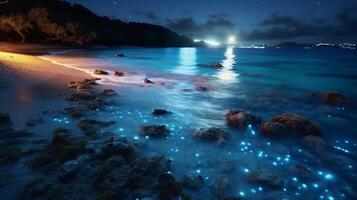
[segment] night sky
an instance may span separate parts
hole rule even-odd
[[[223,41],[230,35],[235,35],[240,42],[258,42],[271,43],[285,41],[310,42],[357,42],[357,0],[322,0],[318,1],[312,0],[116,0],[118,1],[108,0],[97,1],[91,0],[69,0],[69,2],[81,4],[98,14],[127,21],[144,22],[157,24],[165,26],[175,31],[197,39],[211,39],[219,41]]]

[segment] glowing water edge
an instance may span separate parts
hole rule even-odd
[[[224,187],[225,196],[235,196],[251,199],[353,199],[356,194],[356,133],[357,111],[355,105],[330,105],[322,103],[319,96],[326,91],[340,91],[349,99],[357,99],[357,55],[355,51],[339,50],[304,50],[209,48],[160,48],[155,49],[133,48],[129,49],[74,51],[42,57],[74,68],[80,68],[91,74],[96,69],[115,70],[124,71],[128,75],[122,77],[108,76],[104,77],[100,83],[115,85],[118,96],[114,97],[117,102],[103,110],[94,112],[92,117],[104,120],[115,120],[119,122],[113,128],[108,130],[137,142],[147,156],[164,155],[172,160],[172,172],[178,180],[188,173],[200,175],[204,181],[204,186],[197,190],[185,189],[192,199],[216,199],[212,191]],[[322,138],[329,143],[332,149],[324,154],[314,152],[302,145],[300,137],[281,138],[273,140],[261,135],[258,127],[250,126],[241,130],[227,127],[224,115],[232,108],[251,111],[262,118],[264,122],[269,120],[274,116],[285,113],[296,113],[307,117],[318,123],[322,129]],[[203,142],[191,137],[194,131],[212,127],[221,128],[230,134],[228,141],[222,145],[216,142]],[[138,132],[140,125],[163,124],[169,128],[170,134],[167,138],[160,139],[140,136]],[[271,171],[272,173],[262,175],[266,182],[252,183],[249,179],[252,172],[258,169]],[[154,108],[163,108],[172,112],[169,116],[154,117],[151,113]],[[64,117],[53,118],[53,122],[69,127],[76,123]],[[220,68],[207,67],[202,65],[219,63],[224,67]],[[269,185],[269,180],[281,183],[280,188]],[[151,80],[157,84],[143,85],[144,78]],[[114,57],[118,53],[123,53],[125,57]],[[221,185],[217,187],[216,182],[221,180]]]

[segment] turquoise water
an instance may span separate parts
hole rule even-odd
[[[327,91],[339,91],[354,102],[357,98],[357,52],[346,50],[268,49],[200,48],[181,48],[151,49],[131,48],[129,49],[73,51],[46,57],[78,68],[89,69],[121,70],[129,75],[122,78],[112,76],[103,79],[103,84],[116,89],[118,96],[113,99],[115,103],[103,111],[97,111],[93,116],[102,119],[118,120],[118,124],[110,131],[138,142],[146,155],[165,155],[173,160],[172,172],[178,179],[188,172],[200,175],[204,178],[206,187],[197,191],[188,191],[194,199],[215,199],[209,189],[219,175],[224,174],[231,178],[231,184],[225,195],[243,196],[249,199],[351,199],[355,194],[355,183],[351,177],[356,176],[355,156],[357,133],[354,127],[357,120],[357,111],[354,105],[333,106],[322,104],[318,96]],[[319,123],[323,131],[323,138],[336,148],[333,154],[343,161],[334,166],[321,160],[303,148],[297,140],[280,141],[270,140],[261,136],[255,128],[240,131],[231,129],[226,126],[224,115],[231,108],[249,110],[260,116],[265,121],[278,114],[292,112],[304,115]],[[198,142],[192,138],[191,133],[197,128],[219,127],[231,133],[231,140],[225,145]],[[275,171],[282,179],[284,186],[279,189],[272,189],[259,185],[250,184],[247,179],[249,173],[258,167]],[[152,139],[138,136],[138,127],[144,124],[166,124],[172,132],[167,139]],[[300,180],[294,166],[299,164],[308,167],[312,173],[310,180]],[[164,108],[174,113],[164,117],[153,117],[150,112],[156,108]],[[201,64],[220,63],[225,67],[218,69],[201,66]],[[158,83],[155,85],[143,86],[144,77]],[[118,53],[124,53],[126,57],[120,58],[114,56]],[[201,91],[196,88],[205,86],[208,91]],[[317,97],[308,97],[311,92],[316,93]]]

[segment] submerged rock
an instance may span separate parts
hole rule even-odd
[[[90,101],[96,99],[97,97],[94,93],[90,92],[78,92],[73,94],[72,94],[65,97],[65,100],[73,102],[82,101]]]
[[[4,129],[0,129],[0,139],[11,139],[24,137],[28,137],[33,135],[33,133],[25,129],[21,130],[16,130],[12,128],[2,128]]]
[[[92,110],[102,109],[103,107],[107,105],[106,101],[103,99],[99,97],[95,98],[95,99],[88,102],[87,107]]]
[[[68,107],[70,108],[65,108],[64,111],[67,115],[68,114],[70,117],[75,118],[80,118],[84,116],[86,112],[87,112],[85,108],[79,107]]]
[[[223,198],[228,194],[232,187],[232,181],[230,177],[230,176],[221,174],[217,176],[212,186],[211,187],[213,194],[219,198]]]
[[[116,92],[112,89],[105,89],[100,93],[103,95],[107,96],[111,96],[116,95]]]
[[[12,124],[11,119],[9,113],[0,113],[0,128],[5,127],[11,126]]]
[[[125,57],[123,53],[118,53],[120,54],[116,54],[116,57]]]
[[[261,133],[265,136],[269,138],[274,139],[280,138],[285,136],[289,133],[289,129],[283,124],[278,122],[267,122],[263,124],[262,124],[260,128]]]
[[[211,64],[201,64],[200,66],[204,67],[219,68],[223,68],[224,66],[220,63],[215,63]]]
[[[58,128],[53,131],[53,136],[51,142],[51,144],[56,146],[57,145],[67,145],[71,143],[71,138],[70,140],[71,134],[70,136],[69,130],[62,128]]]
[[[143,125],[141,126],[139,131],[141,135],[146,136],[147,136],[155,138],[163,138],[168,136],[170,132],[166,126],[164,125]]]
[[[220,143],[222,143],[226,141],[229,137],[229,133],[228,133],[223,130],[219,128],[212,127],[205,130],[200,130],[193,133],[193,137],[199,139],[209,141],[216,141]]]
[[[271,119],[271,122],[275,122],[283,124],[283,125],[289,129],[291,133],[296,134],[299,136],[314,135],[320,135],[321,133],[321,128],[314,122],[308,118],[304,116],[299,115],[292,113],[288,113],[276,116]]]
[[[3,149],[0,150],[0,164],[8,164],[17,161],[23,154],[22,149],[18,147],[14,146],[10,146],[12,147],[7,147]]]
[[[173,112],[163,109],[154,109],[152,113],[152,114],[156,116],[160,116],[170,114]]]
[[[232,127],[241,129],[245,128],[249,125],[251,125],[255,126],[260,124],[261,122],[261,118],[257,116],[255,116],[252,112],[240,110],[232,109],[228,111],[228,112],[226,115],[226,121],[228,125]]]
[[[326,141],[324,141],[321,137],[313,135],[309,135],[304,137],[303,137],[301,141],[303,145],[316,153],[324,153],[329,150],[330,146],[328,145]]]
[[[194,190],[196,190],[201,188],[205,185],[203,177],[194,173],[189,173],[185,175],[184,175],[180,182],[183,187],[188,188]]]
[[[108,75],[109,73],[103,70],[96,70],[95,69],[94,74],[99,75]]]
[[[66,181],[70,179],[75,178],[76,173],[79,168],[79,162],[75,160],[69,160],[62,165],[61,170],[61,171],[58,177],[60,181]]]
[[[156,84],[154,82],[146,78],[145,80],[144,78],[144,83],[147,84]]]
[[[34,127],[35,126],[43,123],[45,121],[41,118],[36,118],[38,119],[31,119],[27,121],[26,122],[26,126],[30,127]]]
[[[250,173],[248,178],[249,182],[253,183],[254,184],[263,185],[270,188],[277,189],[281,187],[283,183],[281,177],[277,174],[279,173],[270,170],[259,168]]]
[[[298,175],[300,179],[305,180],[307,180],[312,179],[313,175],[313,172],[307,167],[303,165],[299,164],[298,163],[295,167],[295,170]]]
[[[115,76],[119,76],[120,77],[125,75],[125,73],[120,71],[114,71],[114,74]]]
[[[100,128],[104,128],[112,125],[116,123],[115,121],[100,121],[89,119],[84,119],[86,120],[81,120],[78,125],[78,126],[85,134],[89,136],[97,134]]]
[[[347,104],[351,102],[347,99],[345,97],[342,93],[338,92],[333,92],[333,91],[331,92],[327,92],[323,94],[322,93],[321,99],[324,103],[331,104]]]

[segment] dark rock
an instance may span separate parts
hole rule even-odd
[[[156,188],[157,188],[159,195],[160,198],[163,199],[169,199],[178,198],[180,195],[182,191],[181,187],[180,186],[175,180],[174,176],[171,174],[165,173],[163,172],[159,175],[158,180],[158,184]]]
[[[96,85],[97,85],[96,81],[101,79],[99,78],[92,78],[88,79],[84,79],[83,81],[71,81],[67,83],[67,87],[69,88],[82,89],[91,89],[91,86]]]
[[[64,111],[67,115],[68,114],[70,117],[75,118],[80,118],[84,116],[86,112],[87,111],[83,108],[79,107],[75,108],[77,107],[68,107],[70,108],[65,108]]]
[[[115,71],[114,74],[115,76],[119,76],[120,77],[125,75],[125,73],[120,71]]]
[[[26,120],[26,125],[29,127],[33,127],[37,125],[41,124],[45,121],[41,118],[36,118],[38,119],[31,119],[27,121]]]
[[[54,134],[51,141],[51,144],[56,146],[57,145],[67,145],[71,143],[71,139],[70,138],[71,136],[68,130],[66,129],[60,128],[58,128],[54,130],[53,133]]]
[[[196,190],[202,188],[204,185],[204,178],[203,180],[202,176],[192,173],[189,173],[184,176],[183,177],[180,182],[183,187],[188,188],[194,190]]]
[[[228,133],[221,129],[212,127],[205,130],[200,130],[193,133],[193,137],[199,139],[209,141],[216,141],[220,143],[225,142],[229,137],[229,133]]]
[[[241,129],[245,128],[249,125],[251,125],[255,126],[260,124],[261,122],[261,118],[257,116],[255,116],[252,112],[240,110],[230,109],[226,115],[226,121],[228,125],[232,127]]]
[[[328,92],[324,93],[321,97],[321,99],[324,103],[331,104],[345,104],[350,102],[350,101],[346,99],[342,93],[338,92]]]
[[[299,115],[291,113],[286,113],[288,114],[284,114],[276,116],[271,119],[271,122],[277,122],[282,124],[286,126],[291,132],[300,136],[313,135],[320,135],[321,133],[321,128],[317,124],[306,117]]]
[[[147,84],[154,84],[154,82],[146,78],[145,80],[144,78],[144,83]]]
[[[93,100],[97,98],[95,94],[90,92],[78,92],[73,94],[72,94],[65,97],[65,100],[73,102],[82,101],[89,101]]]
[[[143,125],[141,126],[140,127],[140,131],[139,131],[141,135],[148,136],[155,138],[161,138],[166,137],[168,136],[170,131],[169,131],[165,125]]]
[[[79,168],[79,164],[78,161],[74,160],[69,160],[62,165],[60,173],[58,177],[60,181],[69,181],[67,180],[75,178],[76,173]]]
[[[19,199],[25,199],[27,200],[34,199],[34,197],[38,197],[40,196],[48,193],[50,186],[43,178],[36,178],[26,184],[22,191],[21,191],[19,195]]]
[[[111,89],[104,89],[101,94],[107,96],[111,96],[116,95],[115,91]]]
[[[0,113],[0,128],[3,127],[7,127],[12,125],[11,119],[9,113]]]
[[[277,189],[281,187],[283,183],[281,177],[276,172],[265,169],[258,168],[250,173],[248,178],[250,183],[254,184],[261,185],[274,189]]]
[[[135,149],[132,145],[129,144],[124,142],[117,141],[115,142],[110,142],[103,145],[98,153],[98,157],[102,159],[106,159],[111,157],[114,156],[118,156],[118,155],[126,159],[127,159],[134,155],[136,150]]]
[[[212,186],[211,185],[212,191],[217,197],[221,198],[225,197],[230,190],[231,190],[232,186],[232,181],[230,177],[226,175],[222,175],[222,174],[217,176]]]
[[[274,139],[280,138],[287,135],[290,132],[288,128],[283,124],[278,122],[267,122],[263,124],[262,124],[260,128],[261,133],[265,136],[269,138]]]
[[[124,57],[124,54],[122,53],[118,53],[120,54],[116,54],[116,57]]]
[[[200,91],[205,92],[209,90],[208,87],[200,85],[198,85],[197,87],[196,85],[196,90]]]
[[[109,73],[103,70],[96,70],[95,69],[94,74],[99,75],[108,75]]]
[[[88,134],[88,136],[97,134],[100,128],[104,128],[112,125],[115,124],[115,121],[100,121],[88,119],[84,119],[86,120],[81,120],[78,126],[87,136]]]
[[[204,67],[217,68],[223,68],[224,66],[222,64],[218,63],[214,63],[212,64],[201,64],[200,66]]]
[[[173,112],[163,109],[154,109],[152,113],[152,114],[156,116],[160,116],[170,114]]]
[[[19,147],[13,146],[12,147],[8,147],[0,151],[0,163],[5,164],[11,163],[16,161],[21,157],[23,153],[21,149]]]
[[[33,133],[25,129],[21,130],[18,131],[12,128],[2,128],[4,129],[0,129],[0,139],[11,139],[24,137],[28,137],[33,135]]]
[[[106,104],[107,106],[107,104],[104,99],[97,97],[99,98],[95,98],[95,99],[88,102],[87,107],[92,110],[102,109]]]
[[[313,135],[310,135],[303,137],[301,141],[304,146],[317,153],[324,153],[328,151],[330,147],[321,137]]]
[[[298,163],[295,167],[295,170],[298,175],[300,179],[305,180],[305,181],[308,180],[312,179],[313,175],[313,172],[307,167],[303,165],[299,164]]]

